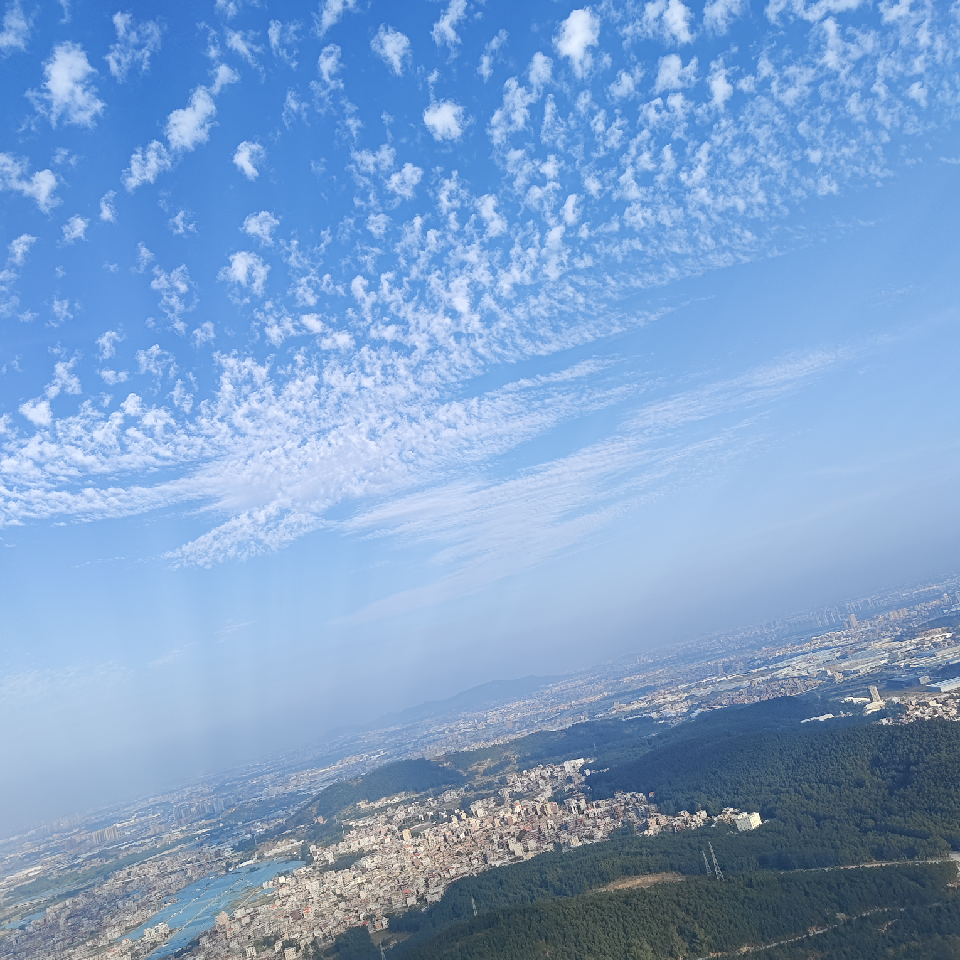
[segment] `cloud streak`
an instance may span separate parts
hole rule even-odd
[[[479,591],[494,581],[537,565],[577,545],[642,506],[700,480],[729,458],[741,456],[757,442],[749,414],[803,387],[846,360],[844,351],[820,351],[798,356],[659,401],[649,401],[626,418],[620,433],[571,454],[525,470],[518,477],[465,480],[434,486],[363,511],[341,524],[350,533],[435,546],[434,562],[441,575],[429,585],[384,598],[350,616],[343,622],[366,622]],[[686,435],[690,427],[710,427],[693,439]]]

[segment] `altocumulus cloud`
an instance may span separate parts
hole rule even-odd
[[[45,81],[40,90],[30,90],[27,95],[34,103],[38,111],[48,118],[54,128],[61,119],[66,123],[83,126],[93,126],[97,117],[106,109],[106,104],[98,98],[92,78],[97,72],[90,64],[83,49],[75,43],[65,42],[56,46],[51,56],[43,65]]]
[[[439,141],[452,140],[459,140],[463,133],[465,112],[463,107],[450,100],[443,100],[428,107],[423,114],[423,120],[428,129],[435,139]]]
[[[264,162],[266,154],[262,145],[256,142],[244,141],[238,145],[232,161],[248,180],[256,180],[259,175],[259,166]]]
[[[189,249],[180,200],[131,242],[124,273],[154,305],[151,318],[100,315],[69,284],[37,295],[32,310],[73,331],[97,318],[78,357],[42,355],[38,374],[1,415],[0,524],[128,516],[153,509],[207,508],[208,528],[170,553],[171,563],[210,564],[276,549],[321,526],[430,544],[437,559],[483,580],[564,549],[674,483],[709,472],[712,458],[737,455],[760,435],[749,416],[844,361],[843,355],[805,355],[650,403],[641,384],[614,363],[564,363],[562,352],[576,346],[586,354],[625,330],[658,319],[625,306],[630,293],[780,250],[777,228],[801,202],[884,178],[922,132],[957,119],[959,27],[952,8],[793,2],[772,4],[751,18],[739,0],[711,0],[703,10],[676,0],[539,9],[539,46],[506,24],[475,20],[465,2],[445,2],[417,34],[396,7],[323,0],[310,24],[256,23],[263,9],[224,3],[222,22],[191,53],[196,71],[141,134],[123,147],[129,162],[85,198],[36,157],[0,152],[0,185],[11,210],[24,209],[36,220],[12,232],[4,302],[29,301],[20,273],[94,248],[122,217],[111,184],[145,196],[162,174],[181,187],[179,160],[214,143],[223,177],[209,181],[229,219],[209,260]],[[30,98],[47,133],[69,124],[88,137],[114,121],[84,48],[60,41],[36,54]],[[616,407],[622,414],[607,436],[577,451],[501,476],[495,458],[582,415]],[[103,39],[110,91],[157,69],[163,21],[116,15]],[[259,81],[263,69],[275,112],[231,127],[219,99],[232,84]],[[29,57],[30,8],[8,4],[2,54]],[[389,115],[363,88],[363,71],[402,90]],[[517,364],[549,359],[561,369],[548,377],[523,376]],[[327,221],[302,212],[320,194],[331,197]],[[80,214],[46,221],[62,193]],[[455,573],[442,589],[466,590],[467,574]],[[229,190],[252,195],[238,210]],[[295,191],[280,192],[285,177],[298,177]],[[311,65],[294,70],[300,47]],[[703,429],[686,440],[669,431]]]
[[[180,156],[195,149],[207,141],[216,115],[215,99],[225,86],[237,82],[240,78],[236,71],[223,63],[216,68],[213,85],[209,86],[202,85],[195,88],[186,107],[174,110],[168,115],[165,130],[167,143],[155,140],[145,147],[137,148],[131,156],[130,165],[124,172],[123,181],[127,190],[132,192],[142,185],[155,182],[160,173],[171,169]]]

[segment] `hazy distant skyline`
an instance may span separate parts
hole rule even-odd
[[[615,655],[957,569],[958,396],[960,8],[943,3],[800,0],[556,4],[227,1],[111,8],[67,0],[37,4],[7,2],[0,23],[3,134],[0,140],[0,448],[0,576],[3,586],[0,710],[12,818],[67,790],[95,799],[310,739],[312,730],[441,697],[489,679],[565,672]]]

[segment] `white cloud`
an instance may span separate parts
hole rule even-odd
[[[335,44],[329,44],[323,48],[318,59],[318,71],[324,84],[330,89],[342,87],[342,82],[337,79],[336,74],[342,69],[341,54],[341,48]]]
[[[108,386],[114,386],[127,381],[129,377],[129,371],[116,371],[111,368],[104,367],[97,371],[98,374]]]
[[[576,194],[569,194],[562,209],[562,216],[565,224],[570,227],[575,226],[579,221],[581,213],[580,197]]]
[[[18,266],[22,266],[31,247],[36,242],[38,238],[25,233],[10,242],[8,246],[8,261]]]
[[[819,0],[808,5],[804,0],[769,0],[765,12],[768,19],[773,23],[777,23],[781,14],[785,11],[789,11],[793,16],[811,22],[818,22],[828,16],[851,11],[857,9],[864,0]]]
[[[539,91],[541,87],[550,82],[552,75],[552,60],[541,52],[534,53],[528,68],[528,76],[531,83],[535,90]]]
[[[286,95],[282,117],[284,124],[289,128],[292,122],[298,118],[306,121],[309,111],[309,103],[299,99],[296,90],[289,88]]]
[[[298,52],[297,44],[299,39],[298,35],[301,28],[300,21],[293,21],[285,24],[278,20],[270,20],[268,28],[268,37],[272,53],[277,58],[288,64],[291,68],[296,69],[297,65],[296,56]]]
[[[684,68],[681,58],[675,54],[670,54],[660,59],[655,86],[656,92],[680,89],[695,82],[698,65],[696,56]]]
[[[254,311],[257,323],[262,326],[264,335],[269,343],[274,346],[279,346],[285,339],[302,333],[293,317],[281,306],[279,307],[271,301],[267,301],[262,308]]]
[[[153,254],[145,245],[142,241],[138,243],[137,258],[137,263],[136,267],[132,268],[132,271],[138,273],[144,273],[147,267],[155,258]]]
[[[49,325],[56,327],[61,325],[66,322],[73,319],[73,314],[70,309],[70,303],[69,299],[63,298],[63,299],[54,297],[51,306],[53,311],[54,319],[50,321]]]
[[[638,91],[638,82],[642,74],[638,71],[630,71],[620,70],[615,81],[608,87],[611,96],[615,99],[627,99],[636,95]]]
[[[117,36],[117,42],[110,47],[110,51],[105,58],[109,66],[111,73],[118,82],[124,82],[131,68],[138,67],[141,75],[148,70],[151,55],[159,51],[161,44],[161,31],[158,21],[145,21],[137,25],[130,14],[118,12],[112,17]]]
[[[115,355],[115,345],[124,339],[123,335],[117,331],[109,330],[103,333],[96,341],[98,348],[98,358],[101,360],[109,359]]]
[[[142,416],[144,412],[144,406],[141,397],[134,393],[130,393],[127,397],[119,406],[121,411],[127,416],[133,417],[138,416]],[[161,353],[159,345],[155,345],[147,351],[138,351],[137,358],[141,366],[141,373],[147,372],[143,361],[154,355]]]
[[[496,36],[486,44],[478,66],[478,72],[485,82],[490,79],[493,73],[493,65],[497,57],[497,55],[507,42],[508,34],[506,30],[501,29]]]
[[[150,282],[151,289],[160,294],[159,306],[167,316],[172,328],[181,335],[185,333],[185,324],[182,318],[183,314],[194,310],[198,302],[195,285],[189,276],[189,272],[185,264],[181,265],[168,273],[158,266],[153,269],[154,279]]]
[[[145,148],[137,148],[132,156],[129,168],[124,172],[123,181],[125,187],[130,193],[142,184],[155,182],[160,173],[172,168],[174,158],[171,153],[161,142],[154,140]]]
[[[727,78],[725,69],[723,69],[722,64],[714,64],[708,81],[711,92],[712,104],[721,110],[733,94],[734,88]]]
[[[168,227],[174,235],[182,236],[189,232],[197,233],[196,223],[187,219],[190,215],[186,210],[180,210],[176,215],[168,220]]]
[[[59,165],[67,165],[71,167],[75,167],[81,158],[77,155],[72,153],[67,149],[59,146],[55,151],[53,157],[54,164]]]
[[[709,0],[704,9],[703,19],[705,27],[712,32],[719,35],[726,33],[731,23],[747,12],[748,8],[747,0]]]
[[[467,5],[466,0],[450,0],[446,9],[437,22],[433,25],[432,36],[437,45],[446,45],[452,52],[456,47],[460,43],[460,39],[455,29],[456,25],[465,17]]]
[[[130,165],[123,173],[124,186],[130,193],[143,184],[155,182],[159,174],[172,168],[173,164],[183,153],[192,151],[199,145],[207,141],[216,113],[216,107],[213,99],[226,85],[239,81],[239,75],[225,64],[217,66],[213,87],[198,86],[192,93],[187,107],[172,111],[168,116],[165,131],[168,146],[155,139],[146,147],[137,148],[131,158]]]
[[[395,159],[395,150],[388,144],[382,144],[375,153],[369,150],[354,151],[353,158],[357,168],[362,173],[368,175],[378,172],[385,174],[393,167]]]
[[[216,335],[212,321],[206,321],[194,330],[192,335],[195,345],[199,346],[207,342],[214,340]]]
[[[37,427],[45,427],[50,425],[53,419],[51,407],[48,400],[42,400],[37,399],[28,401],[20,405],[19,412]]]
[[[6,56],[14,50],[25,51],[29,38],[32,20],[25,15],[20,0],[12,0],[7,6],[0,31],[0,56]]]
[[[318,34],[321,38],[328,30],[339,22],[345,12],[353,11],[356,6],[356,0],[321,0],[319,14],[314,14],[315,26]]]
[[[372,214],[367,218],[366,227],[376,238],[381,239],[385,234],[390,222],[390,217],[383,213]]]
[[[194,395],[188,391],[182,380],[177,379],[174,388],[168,395],[175,407],[186,413],[190,413],[192,409]],[[197,347],[201,344],[197,342]]]
[[[554,46],[561,55],[568,58],[577,77],[583,78],[592,66],[592,57],[588,49],[598,45],[600,22],[589,7],[572,11],[561,27],[554,39]]]
[[[669,44],[684,44],[692,42],[694,37],[691,28],[693,12],[679,0],[651,0],[645,4],[642,18],[630,27],[627,33],[631,36],[639,36],[647,38],[658,38]]]
[[[404,61],[410,57],[410,42],[407,36],[381,23],[377,33],[371,41],[371,48],[390,68],[397,77],[402,75]]]
[[[265,246],[273,246],[273,233],[281,221],[268,211],[262,211],[256,214],[250,214],[244,219],[242,230],[248,235],[256,239]]]
[[[83,49],[75,43],[65,42],[55,47],[51,56],[44,64],[44,73],[46,80],[40,91],[28,91],[28,95],[39,111],[49,119],[52,126],[56,126],[62,116],[66,124],[93,127],[96,117],[105,110],[106,104],[97,98],[97,91],[89,79],[98,72],[91,66]]]
[[[662,15],[665,32],[679,43],[684,44],[692,42],[693,36],[690,27],[693,17],[692,11],[679,0],[669,0]]]
[[[253,31],[244,32],[227,29],[226,34],[227,47],[239,55],[252,67],[259,68],[259,63],[256,55],[263,52],[263,47],[255,44],[252,39],[258,35]]]
[[[237,148],[232,161],[242,173],[251,181],[255,180],[259,175],[258,165],[262,164],[265,159],[265,150],[259,143],[250,141],[243,141]]]
[[[420,183],[423,173],[422,169],[408,162],[403,165],[401,170],[393,173],[386,182],[387,189],[399,197],[406,199],[412,199],[414,195],[416,186]]]
[[[165,375],[172,379],[176,375],[177,367],[174,355],[160,348],[159,344],[155,344],[146,350],[137,350],[136,357],[140,375],[149,374],[159,381]],[[131,416],[140,414],[142,410],[141,399],[132,393],[125,402],[126,412]]]
[[[453,140],[459,140],[462,135],[464,124],[464,108],[450,100],[444,100],[433,104],[424,111],[422,119],[436,141]]]
[[[228,19],[231,19],[236,16],[244,5],[245,0],[216,0],[215,5],[216,11]],[[246,0],[252,7],[259,7],[259,0]]]
[[[117,192],[110,190],[100,199],[100,219],[105,222],[116,223],[116,210],[113,202]]]
[[[916,81],[907,89],[907,96],[909,97],[922,107],[927,107],[927,98],[928,92],[922,81]]]
[[[226,86],[240,81],[240,75],[230,67],[225,64],[219,64],[217,67],[211,92],[215,96],[219,95],[225,85]]]
[[[191,151],[201,144],[206,142],[209,136],[209,131],[216,113],[216,108],[210,92],[205,86],[199,86],[192,93],[187,107],[175,110],[168,117],[165,133],[171,150],[175,152]]]
[[[89,220],[78,215],[73,215],[62,227],[63,243],[71,244],[78,240],[85,240],[85,232],[89,224]]]
[[[247,251],[240,251],[230,256],[230,265],[221,269],[218,275],[219,280],[230,282],[250,291],[257,297],[263,297],[266,282],[270,268],[257,254]]]
[[[477,208],[486,226],[486,236],[493,238],[506,232],[508,227],[507,221],[497,211],[498,198],[492,194],[487,194],[477,200]]]
[[[501,145],[510,133],[522,131],[526,127],[530,114],[530,107],[539,97],[537,90],[531,91],[519,84],[517,78],[511,77],[504,83],[503,105],[495,111],[489,124],[488,131],[495,145]]]
[[[352,349],[354,345],[353,337],[347,331],[336,331],[321,341],[321,347],[325,350],[331,350],[346,351]]]
[[[0,152],[0,189],[13,191],[35,200],[41,210],[46,213],[62,201],[54,195],[58,182],[57,177],[49,168],[35,173],[28,179],[28,162],[14,157],[10,154]]]

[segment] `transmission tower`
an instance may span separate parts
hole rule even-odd
[[[710,876],[711,874],[711,870],[705,854],[705,852],[701,851],[707,875]]]
[[[708,842],[708,846],[710,847],[713,866],[718,880],[724,880],[723,875],[716,858],[714,850],[712,846],[712,842]]]

